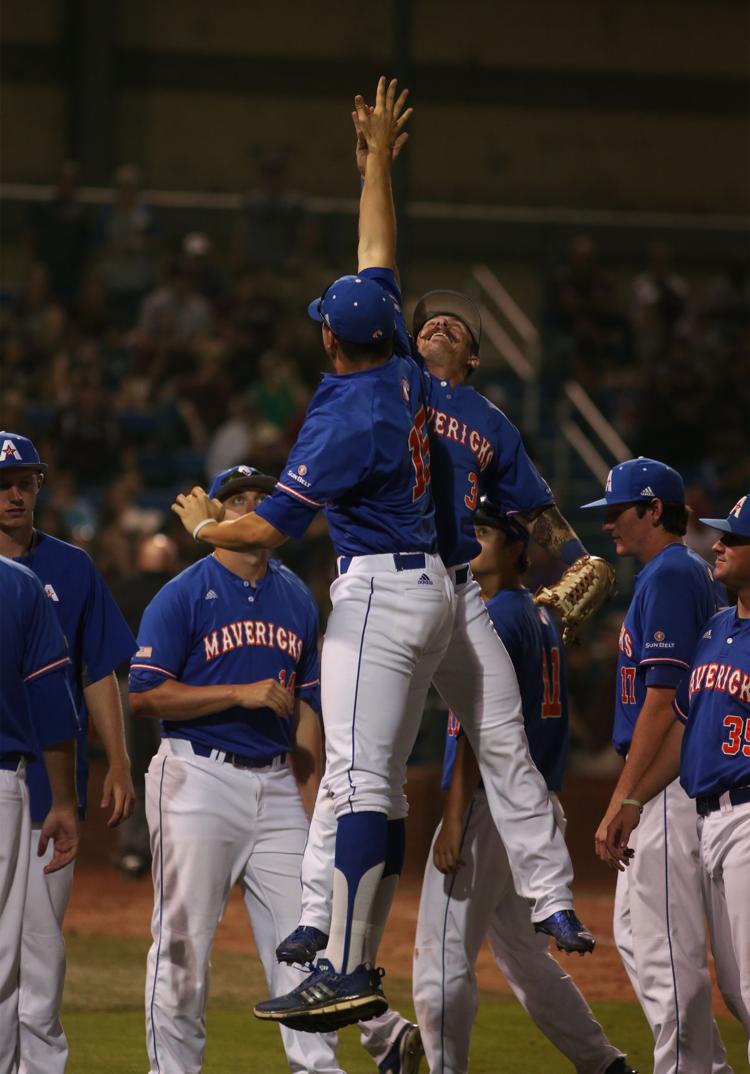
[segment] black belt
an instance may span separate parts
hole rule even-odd
[[[424,569],[426,565],[426,558],[424,553],[393,553],[393,559],[396,571]],[[359,557],[347,556],[339,557],[338,565],[339,573],[341,576],[347,572],[354,558]]]
[[[25,754],[18,752],[8,752],[6,753],[0,754],[0,770],[16,771],[20,762],[25,756]]]
[[[281,765],[286,761],[287,754],[285,752],[269,758],[258,758],[253,756],[237,754],[229,751],[219,750],[224,756],[220,760],[224,763],[228,763],[239,769],[255,769],[267,767],[278,760]],[[201,745],[190,741],[191,748],[196,755],[209,758],[220,748]],[[218,760],[220,758],[212,758]]]
[[[466,583],[468,579],[469,569],[468,564],[455,569],[455,584],[460,585]]]
[[[703,816],[721,809],[720,794],[701,796],[696,798],[696,806],[698,814]],[[738,805],[750,802],[750,785],[731,789],[727,792],[729,796],[729,802],[733,805]]]

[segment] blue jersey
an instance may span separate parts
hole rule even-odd
[[[135,640],[107,587],[88,554],[81,549],[36,530],[31,552],[15,560],[33,571],[42,583],[67,640],[71,664],[71,688],[76,707],[80,729],[77,739],[77,787],[81,816],[85,813],[88,771],[88,716],[83,693],[83,685],[103,679],[130,658],[135,649]],[[44,765],[39,761],[29,765],[27,773],[30,795],[32,820],[39,821],[44,818],[51,804],[51,793]]]
[[[436,548],[434,507],[430,490],[430,457],[422,376],[409,359],[394,356],[380,366],[344,375],[326,374],[311,401],[304,422],[274,493],[260,504],[256,512],[285,534],[300,539],[319,510],[325,509],[331,539],[337,554],[349,556],[414,551],[433,552]]]
[[[675,710],[686,725],[682,746],[680,780],[687,794],[692,797],[715,795],[739,786],[750,786],[750,619],[738,618],[736,606],[720,612],[705,624],[691,663],[690,673],[681,682],[675,701]]]
[[[277,561],[269,560],[267,574],[254,585],[229,570],[210,554],[168,582],[145,609],[138,635],[138,649],[131,663],[129,686],[131,693],[148,691],[171,679],[193,686],[240,684],[273,679],[320,712],[320,681],[318,646],[318,611],[311,593],[290,570]],[[293,748],[292,720],[278,717],[270,708],[249,709],[233,706],[213,714],[191,719],[162,721],[162,735],[190,740],[204,748],[224,750],[250,757],[262,763]]]
[[[519,431],[502,412],[476,390],[465,383],[453,386],[423,369],[427,395],[431,461],[439,550],[447,566],[468,563],[482,551],[474,533],[474,515],[480,495],[487,495],[503,512],[528,514],[554,503],[551,490],[527,455]],[[397,325],[394,349],[397,353],[410,354],[422,369],[423,363],[408,335],[401,311],[401,295],[394,273],[388,269],[375,268],[362,271],[361,275],[373,278],[396,299]]]
[[[75,712],[67,683],[66,670],[69,664],[65,640],[40,583],[31,571],[4,557],[0,556],[0,720],[0,756],[22,754],[29,759],[40,756],[40,750],[72,738],[78,729]]]
[[[616,701],[613,737],[613,746],[623,757],[628,751],[636,722],[649,687],[678,687],[687,670],[703,624],[718,608],[717,594],[711,571],[703,559],[682,543],[670,544],[655,556],[636,576],[634,594],[620,633],[615,697]]]
[[[500,590],[486,605],[490,618],[512,661],[519,684],[526,732],[532,759],[544,778],[549,789],[555,791],[561,788],[568,747],[568,706],[562,643],[553,619],[545,609],[534,605],[531,593],[525,588]],[[460,724],[451,713],[448,723],[442,785],[445,790],[450,785],[456,752],[456,739],[460,732]]]

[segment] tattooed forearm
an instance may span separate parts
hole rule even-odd
[[[535,541],[554,555],[560,557],[564,546],[570,541],[580,542],[575,532],[555,505],[550,505],[528,523],[530,532]],[[585,553],[582,545],[580,555]]]

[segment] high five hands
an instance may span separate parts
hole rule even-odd
[[[389,151],[393,160],[397,158],[408,138],[408,133],[403,129],[413,113],[413,108],[404,109],[409,92],[406,88],[396,97],[398,82],[395,78],[386,84],[386,78],[382,75],[377,84],[375,105],[368,105],[360,94],[355,96],[355,110],[351,113],[356,135],[355,157],[360,174],[364,178],[366,161],[369,152]]]

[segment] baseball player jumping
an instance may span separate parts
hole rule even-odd
[[[548,1039],[570,1060],[578,1074],[634,1074],[622,1053],[612,1046],[571,978],[548,952],[546,938],[533,931],[528,901],[516,894],[506,852],[490,815],[476,760],[457,720],[450,715],[446,743],[443,786],[448,792],[443,813],[426,865],[420,903],[413,968],[414,1001],[429,1067],[436,1074],[467,1074],[472,1027],[478,1006],[475,961],[486,936],[493,954],[518,999]],[[568,743],[568,706],[561,638],[546,608],[534,606],[531,593],[523,586],[522,577],[527,567],[528,529],[483,498],[475,515],[475,532],[482,550],[471,566],[487,604],[489,616],[509,654],[518,678],[531,754],[549,787],[559,827],[564,830],[565,818],[555,792],[560,789]]]
[[[111,809],[108,825],[114,827],[133,812],[134,794],[124,736],[121,698],[114,669],[132,656],[136,643],[99,572],[85,552],[34,528],[34,509],[47,469],[30,439],[12,432],[0,432],[0,552],[32,570],[41,580],[69,645],[71,686],[80,725],[76,743],[78,796],[81,820],[86,814],[88,771],[88,718],[89,714],[106,751],[108,764],[100,806]],[[32,854],[24,913],[19,986],[20,1074],[62,1074],[67,1064],[68,1048],[60,1017],[66,962],[62,923],[72,890],[74,863],[48,876],[42,873],[46,858]],[[33,759],[26,769],[32,821],[32,845],[35,850],[40,840],[40,826],[50,806],[50,788],[42,761]]]
[[[672,705],[706,621],[717,610],[717,593],[709,566],[683,543],[688,519],[682,477],[663,462],[637,457],[611,469],[603,498],[583,506],[605,511],[603,529],[612,536],[618,556],[633,556],[643,565],[620,633],[615,698],[614,747],[626,759],[608,809],[595,835],[597,854],[614,868],[618,863],[607,848],[607,828],[623,802],[633,798],[635,789],[674,723]],[[618,874],[614,913],[614,939],[654,1037],[654,1074],[726,1074],[730,1071],[712,1011],[694,807],[676,779],[646,807],[636,836],[634,866]]]
[[[32,845],[29,800],[25,777],[27,763],[36,757],[44,765],[50,788],[50,805],[42,823],[34,850],[45,859],[41,883],[72,863],[78,848],[78,826],[75,779],[75,736],[78,730],[75,708],[68,684],[69,660],[64,636],[40,583],[31,571],[0,555],[0,682],[0,832],[0,917],[2,937],[0,943],[0,1071],[17,1073],[20,1047],[19,994],[22,939]]]
[[[386,919],[391,887],[388,877],[400,871],[403,855],[403,778],[429,684],[451,637],[456,598],[452,580],[437,552],[423,379],[413,361],[393,354],[395,303],[377,282],[358,275],[339,278],[310,307],[309,314],[321,324],[322,342],[336,372],[323,377],[275,491],[252,516],[220,522],[217,508],[199,488],[173,506],[188,530],[213,545],[232,549],[275,546],[289,536],[301,537],[319,510],[324,507],[340,573],[330,590],[333,604],[322,652],[322,700],[326,737],[326,786],[332,796],[337,819],[332,924],[326,958],[298,991],[256,1005],[256,1016],[317,1029],[382,1014],[387,1007],[378,972],[365,960],[365,948],[373,921]]]
[[[700,521],[720,532],[714,545],[716,578],[738,594],[737,604],[718,613],[704,625],[688,672],[680,682],[673,708],[679,719],[667,732],[656,756],[608,827],[607,848],[620,867],[637,863],[638,841],[629,850],[628,841],[650,802],[679,776],[682,787],[697,806],[700,847],[700,877],[719,986],[729,1009],[740,1020],[748,1036],[750,1060],[750,853],[750,493],[739,500],[726,519],[704,518]]]
[[[197,1074],[203,1065],[206,1009],[211,944],[232,886],[239,882],[269,987],[273,990],[298,984],[302,974],[276,962],[273,949],[299,914],[299,876],[308,823],[323,763],[319,717],[318,611],[311,594],[293,573],[262,550],[239,552],[217,550],[169,581],[145,609],[130,672],[130,701],[134,715],[160,718],[163,741],[146,774],[146,811],[150,834],[155,898],[146,985],[147,1046],[153,1074]],[[246,465],[217,474],[209,491],[222,505],[227,521],[251,517],[277,481]],[[308,1038],[282,1027],[283,1044],[292,1071],[340,1074],[333,1037]]]
[[[539,930],[553,932],[558,945],[568,950],[591,950],[594,940],[574,916],[568,883],[572,871],[564,841],[556,827],[545,784],[529,758],[515,673],[489,619],[467,563],[479,551],[472,522],[481,483],[513,509],[521,507],[531,515],[540,511],[535,530],[544,543],[581,551],[580,542],[554,506],[551,493],[529,460],[516,429],[490,403],[463,383],[478,363],[480,325],[477,308],[464,296],[451,292],[434,292],[418,305],[417,316],[426,319],[432,300],[458,315],[439,315],[417,342],[419,362],[424,360],[431,372],[424,377],[428,392],[439,393],[439,406],[428,406],[431,443],[440,550],[455,579],[458,607],[451,644],[434,679],[447,702],[464,715],[476,736],[481,735],[486,779],[492,789],[493,816],[512,842],[516,888],[536,901],[534,918]],[[362,123],[371,133],[375,123],[393,123],[404,98],[395,101],[395,83],[387,89],[381,79],[374,111],[358,98],[357,160],[365,179],[360,214],[359,264],[363,276],[376,278],[391,294],[398,307],[396,346],[409,354],[409,343],[400,313],[400,297],[393,270],[395,255],[395,223],[390,186],[390,163],[406,136],[393,130],[371,154]],[[331,847],[336,833],[332,804],[321,787],[303,865],[303,913],[300,926],[279,946],[278,957],[286,961],[309,961],[326,945],[330,923]],[[399,874],[395,869],[387,875],[391,891],[383,899],[380,919],[371,926],[368,958],[374,958]],[[591,570],[607,579],[609,567],[593,560]],[[590,595],[598,589],[590,578],[586,587]]]

